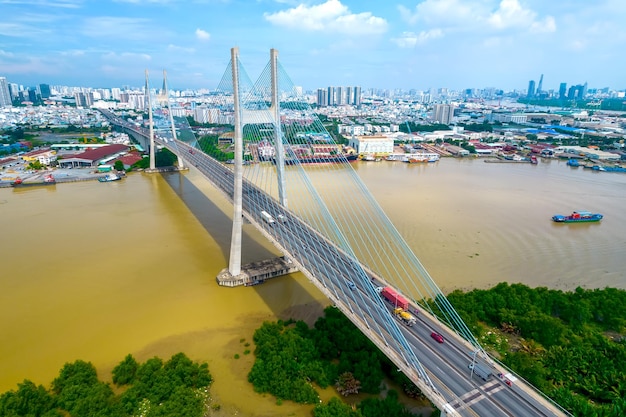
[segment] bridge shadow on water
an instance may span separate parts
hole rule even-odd
[[[310,292],[318,290],[308,285],[308,279],[300,272],[268,280],[264,284],[243,288],[231,288],[218,286],[216,278],[213,282],[216,291],[228,291],[235,292],[240,290],[255,291],[263,301],[271,310],[277,319],[287,320],[291,318],[306,321],[311,327],[317,318],[323,314],[323,310],[330,302],[322,296],[317,298]],[[150,175],[161,175],[164,181],[181,200],[211,237],[215,240],[219,247],[225,260],[224,265],[217,265],[215,269],[215,276],[223,268],[228,267],[232,227],[232,220],[225,212],[188,178],[184,172],[164,172]],[[244,228],[242,236],[242,265],[252,262],[281,256],[277,249],[273,252],[244,230],[249,223],[244,218]],[[205,177],[197,176],[201,180],[206,181]],[[231,209],[232,204],[227,202]],[[259,234],[262,240],[264,235]],[[214,186],[207,182],[210,187]]]

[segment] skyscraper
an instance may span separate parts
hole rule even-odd
[[[0,107],[7,107],[12,105],[11,97],[10,94],[7,81],[5,77],[0,77]]]
[[[344,87],[337,87],[336,90],[336,105],[341,106],[345,104],[345,91]]]
[[[14,83],[10,83],[8,84],[9,88],[9,91],[11,99],[12,100],[18,99],[19,97],[19,88],[18,84]]]
[[[527,95],[528,98],[534,97],[535,93],[535,82],[534,80],[530,80],[529,83]]]
[[[443,124],[450,124],[454,113],[454,106],[447,104],[435,104],[433,108],[433,112],[432,117],[433,121]]]
[[[541,94],[543,90],[542,91],[543,78],[543,74],[541,74],[538,85],[537,84],[537,89],[536,94],[539,95]]]
[[[567,83],[560,83],[559,92],[559,99],[564,99],[566,98],[567,90]]]
[[[46,99],[50,97],[51,96],[51,92],[50,87],[48,84],[40,84],[39,87],[40,92],[41,96],[42,99]]]
[[[335,88],[336,87],[329,86],[327,89],[327,94],[328,106],[332,106],[336,105]]]
[[[317,90],[317,105],[320,107],[324,107],[328,106],[327,90],[321,88]]]
[[[352,105],[354,101],[354,88],[349,86],[346,89],[346,104]]]
[[[361,87],[359,86],[355,86],[354,89],[354,101],[352,104],[356,106],[360,106],[361,104]]]

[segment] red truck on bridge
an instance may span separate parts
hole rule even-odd
[[[409,302],[400,294],[391,287],[384,287],[381,292],[381,294],[386,300],[397,308],[398,307],[408,311],[409,309]]]

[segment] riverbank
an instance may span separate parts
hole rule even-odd
[[[31,184],[36,184],[43,183],[45,176],[50,175],[54,178],[56,184],[89,181],[97,181],[101,178],[106,177],[107,172],[99,172],[91,168],[76,168],[72,169],[54,169],[42,171],[19,171],[11,170],[3,171],[0,175],[0,188],[10,188],[15,180],[19,177],[24,183]],[[118,175],[126,176],[124,172],[119,172]]]

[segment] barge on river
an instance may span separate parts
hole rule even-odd
[[[591,222],[597,222],[604,218],[602,214],[587,212],[589,211],[575,211],[570,215],[566,216],[558,214],[553,216],[552,219],[554,222],[563,223],[568,223]]]

